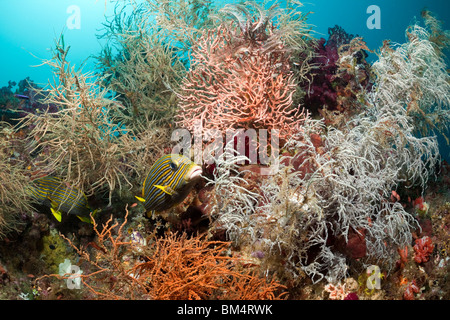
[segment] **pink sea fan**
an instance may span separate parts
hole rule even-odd
[[[194,46],[192,56],[192,66],[182,85],[179,104],[180,110],[177,116],[179,125],[193,132],[196,123],[199,119],[203,129],[216,129],[224,133],[228,129],[280,129],[280,139],[284,139],[301,129],[302,124],[307,115],[292,106],[293,102],[292,97],[296,88],[293,74],[290,69],[289,56],[281,42],[276,45],[265,46],[263,41],[251,41],[238,37],[239,31],[231,26],[223,24],[217,28],[210,30],[202,36]]]

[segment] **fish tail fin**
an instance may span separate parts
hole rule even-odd
[[[52,208],[50,208],[51,211],[53,215],[57,220],[59,222],[61,222],[62,218],[61,216],[61,212],[56,210]]]
[[[99,208],[100,209],[95,209],[92,213],[92,217],[95,218],[100,211],[101,213],[101,209]]]
[[[91,223],[92,225],[92,221],[91,221],[90,217],[81,216],[77,216],[80,220],[87,223]]]
[[[101,211],[101,209],[96,209],[92,211],[90,216],[76,216],[82,221],[88,223],[93,224],[93,222],[91,218],[92,215],[92,218],[95,218],[97,214],[97,213]]]

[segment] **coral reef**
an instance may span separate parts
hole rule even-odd
[[[279,171],[251,191],[263,196],[259,202],[253,194],[248,200],[246,194],[226,196],[216,203],[226,203],[242,197],[241,201],[233,201],[233,214],[227,214],[227,209],[217,214],[222,227],[233,235],[239,230],[239,243],[257,247],[264,255],[262,264],[268,268],[297,281],[302,278],[304,273],[316,281],[326,278],[331,282],[344,278],[349,272],[349,259],[363,258],[366,263],[375,262],[389,270],[393,268],[398,248],[403,248],[412,241],[412,231],[419,225],[414,215],[407,211],[392,192],[400,187],[425,189],[428,178],[432,175],[439,160],[438,144],[434,136],[415,137],[414,132],[418,125],[408,110],[406,100],[397,95],[413,94],[414,86],[405,88],[388,86],[386,80],[396,84],[416,78],[420,85],[439,88],[417,98],[418,105],[429,106],[431,97],[441,105],[443,110],[448,110],[447,94],[440,96],[439,92],[447,90],[443,80],[449,75],[441,68],[431,70],[437,75],[431,79],[427,73],[415,74],[414,67],[424,62],[422,56],[413,53],[431,45],[426,30],[417,26],[407,32],[412,43],[406,44],[411,51],[408,59],[402,58],[402,62],[407,64],[394,78],[384,67],[390,63],[387,50],[383,50],[378,61],[372,66],[377,82],[363,91],[358,111],[343,125],[324,129],[320,121],[304,120],[301,131],[293,135],[284,147],[292,159],[280,163]],[[244,187],[247,191],[256,186],[246,181],[247,187],[237,175],[228,172],[225,176],[227,180],[225,189],[219,177],[214,178],[218,187],[213,191],[214,197],[226,191]],[[340,61],[352,61],[363,45],[355,45],[358,50],[341,49]],[[442,64],[438,55],[429,55],[434,66]],[[228,163],[220,158],[216,162],[216,168]],[[416,34],[423,39],[421,44],[414,42]],[[391,50],[393,57],[400,52]],[[421,109],[425,115],[431,110]]]
[[[21,149],[16,149],[17,145],[16,142],[20,139],[20,135],[15,133],[14,129],[7,123],[0,122],[0,178],[1,182],[0,187],[0,239],[4,237],[8,232],[16,230],[21,222],[23,216],[25,216],[30,212],[31,208],[27,191],[29,187],[29,179],[24,173],[25,164],[20,158]]]
[[[314,55],[310,62],[313,67],[310,73],[308,74],[309,78],[300,85],[308,89],[303,103],[315,114],[320,114],[324,119],[327,125],[339,126],[348,118],[362,110],[359,102],[362,98],[364,91],[369,89],[372,84],[370,64],[364,59],[367,57],[366,51],[369,51],[362,38],[346,33],[344,28],[337,26],[328,29],[329,37],[326,41],[323,37],[316,43]]]
[[[0,130],[0,297],[7,299],[315,299],[346,300],[391,299],[449,299],[450,241],[450,167],[440,157],[437,135],[447,136],[450,117],[450,81],[444,53],[450,42],[449,34],[429,11],[423,11],[424,26],[418,22],[407,28],[405,44],[384,43],[371,65],[366,60],[369,49],[361,37],[350,35],[338,26],[329,29],[329,39],[315,40],[298,1],[290,1],[284,6],[267,2],[246,2],[217,8],[210,2],[201,0],[149,1],[138,3],[117,2],[114,16],[106,20],[102,38],[108,41],[97,57],[97,76],[72,67],[63,35],[56,41],[52,58],[43,62],[53,70],[55,80],[43,89],[27,79],[0,89],[1,122]],[[228,137],[226,143],[208,145],[220,148],[202,150],[203,175],[182,202],[150,217],[135,197],[146,187],[141,184],[155,160],[173,152],[174,136],[181,131],[194,133],[194,147],[184,151],[196,158],[196,140],[203,146],[208,138]],[[100,209],[90,225],[70,216],[57,223],[47,207],[31,202],[30,183],[47,175],[58,177],[66,186],[85,192],[90,208]],[[249,133],[258,130],[278,137],[281,141],[260,139],[255,146]],[[251,147],[271,153],[270,165],[252,157]],[[158,197],[177,192],[161,180]]]
[[[38,151],[41,157],[36,164],[42,172],[55,175],[84,191],[87,195],[92,195],[96,190],[107,187],[110,203],[112,192],[117,186],[122,189],[122,184],[127,183],[131,185],[125,172],[130,166],[123,161],[127,149],[120,137],[127,130],[120,125],[120,120],[115,119],[120,112],[121,106],[114,101],[105,98],[106,91],[91,83],[88,76],[74,70],[66,59],[69,49],[64,47],[63,37],[56,44],[53,59],[46,62],[60,78],[47,92],[44,102],[58,106],[58,111],[35,114],[29,113],[21,122],[21,128],[32,128],[29,133],[29,141],[31,152]]]
[[[137,123],[146,124],[148,118],[159,120],[163,122],[172,122],[177,102],[175,93],[189,66],[189,52],[192,44],[200,34],[202,29],[212,24],[209,14],[215,11],[211,2],[202,0],[188,1],[155,1],[147,0],[138,5],[131,3],[117,3],[114,16],[104,24],[105,28],[99,38],[108,40],[101,53],[96,57],[103,82],[114,94],[116,99],[126,106],[126,112],[129,118],[123,120],[127,127],[134,128]]]
[[[229,243],[205,240],[203,236],[189,238],[184,234],[169,233],[160,238],[148,237],[148,244],[142,241],[136,241],[136,237],[129,237],[124,229],[127,224],[128,210],[123,223],[113,222],[111,217],[101,228],[94,222],[94,230],[97,236],[96,241],[89,245],[94,249],[90,252],[85,248],[76,247],[70,240],[66,238],[81,258],[80,264],[85,272],[79,275],[81,282],[95,299],[154,299],[158,300],[175,299],[269,299],[280,298],[284,296],[283,287],[274,279],[269,282],[256,275],[254,271],[248,270],[240,271],[239,260],[228,255]],[[60,279],[68,279],[66,275],[52,275]],[[37,279],[38,283],[48,279],[48,275]]]

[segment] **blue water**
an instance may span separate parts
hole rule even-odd
[[[98,53],[102,45],[96,36],[101,28],[101,24],[104,20],[104,15],[112,15],[114,3],[108,0],[105,4],[105,0],[16,0],[12,1],[0,0],[0,87],[6,85],[9,80],[20,81],[28,76],[37,83],[46,84],[52,77],[50,70],[45,67],[32,67],[40,64],[42,59],[52,58],[49,50],[53,45],[53,41],[64,30],[66,44],[71,46],[69,60],[78,65],[91,55]],[[414,17],[420,17],[420,11],[425,7],[437,14],[440,19],[444,21],[444,29],[450,29],[450,0],[434,0],[430,1],[418,0],[361,0],[347,1],[325,0],[304,0],[303,12],[313,11],[309,16],[308,22],[313,25],[317,37],[327,37],[327,29],[337,24],[341,26],[349,33],[363,35],[370,49],[378,49],[385,38],[397,42],[404,42],[406,27],[413,22]],[[380,9],[381,29],[368,29],[366,23],[369,16],[366,9],[371,5],[377,5]],[[74,4],[80,8],[80,29],[68,29],[66,25],[72,14],[66,10]],[[93,68],[93,61],[87,61],[86,70]],[[220,0],[215,3],[232,3],[237,2]],[[283,0],[279,4],[287,2]]]
[[[97,39],[106,15],[113,15],[114,2],[107,0],[0,0],[0,87],[7,85],[9,80],[17,82],[27,77],[43,86],[53,79],[48,66],[36,67],[44,59],[51,59],[50,49],[54,44],[54,40],[64,31],[65,43],[71,46],[68,60],[78,66],[89,57],[98,53],[102,43]],[[444,29],[450,29],[450,0],[434,0],[430,1],[418,0],[361,0],[347,1],[325,0],[305,0],[302,11],[307,12],[311,11],[308,21],[312,26],[317,38],[328,36],[328,28],[338,24],[349,33],[363,36],[371,50],[377,50],[386,38],[399,43],[405,42],[405,28],[414,22],[415,17],[420,20],[420,11],[426,7],[444,21]],[[379,29],[369,29],[367,23],[374,11],[366,10],[374,4],[379,9]],[[88,59],[83,70],[85,71],[94,70],[94,59]],[[217,0],[215,4],[234,3],[238,1]],[[450,159],[450,154],[447,149],[442,151],[445,158]],[[79,20],[73,19],[73,14],[78,14]],[[283,6],[287,1],[281,0],[279,3]],[[80,11],[75,13],[74,8]]]

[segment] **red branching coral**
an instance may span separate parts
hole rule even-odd
[[[296,87],[292,71],[290,69],[288,52],[284,48],[282,42],[267,47],[264,41],[250,40],[246,38],[240,38],[238,28],[224,24],[203,35],[193,47],[192,60],[192,67],[184,81],[180,95],[180,111],[178,115],[178,125],[193,131],[198,120],[204,129],[218,129],[224,134],[227,129],[280,129],[280,139],[287,137],[301,128],[303,121],[307,115],[292,106],[292,98]]]
[[[404,292],[403,297],[404,300],[415,300],[414,294],[419,292],[420,290],[415,281],[416,280],[414,280],[409,283]]]
[[[419,239],[416,239],[414,247],[413,246],[414,252],[414,260],[418,263],[428,262],[430,254],[432,253],[434,249],[434,245],[432,242],[431,238],[427,236],[425,236]]]
[[[397,262],[396,265],[401,269],[403,269],[407,263],[408,261],[408,246],[405,246],[403,249],[399,248],[398,251],[400,258]]]

